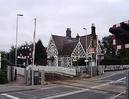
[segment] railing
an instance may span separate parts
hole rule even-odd
[[[33,70],[40,71],[44,70],[46,72],[54,73],[52,72],[57,73],[58,73],[62,74],[67,75],[75,76],[79,74],[83,71],[84,72],[88,71],[87,70],[86,66],[80,66],[72,67],[74,66],[70,67],[63,67],[49,66],[35,66],[34,65]],[[129,69],[129,65],[99,65],[98,68],[98,72],[99,70],[100,74],[105,72],[103,71],[111,71],[120,70]],[[24,75],[25,73],[25,68],[17,67],[14,68],[17,69],[17,74]],[[26,69],[28,70],[28,68],[32,69],[32,66],[28,66]]]
[[[129,65],[101,65],[99,66],[104,68],[104,71],[111,71],[120,70],[129,69]]]
[[[35,66],[34,65],[33,70],[44,70],[46,72],[50,72],[61,73],[73,76],[76,76],[76,68],[72,67],[73,68],[67,67],[63,67],[49,66]]]
[[[17,74],[24,76],[25,72],[25,68],[17,67],[15,67],[13,68],[17,70]]]

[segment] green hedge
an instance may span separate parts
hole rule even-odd
[[[7,76],[7,71],[4,71],[0,70],[0,84],[3,84],[8,83]]]

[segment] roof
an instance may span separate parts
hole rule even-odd
[[[58,50],[62,48],[62,44],[63,46],[65,39],[66,41],[66,37],[62,36],[52,35],[52,37]]]
[[[86,49],[86,37],[87,39],[87,47],[88,47],[92,38],[91,39],[92,35],[91,34],[89,35],[85,36],[87,35],[83,36],[81,36],[80,39],[80,41],[84,49],[85,51]]]
[[[73,42],[67,43],[63,45],[62,52],[60,52],[60,55],[71,55],[71,54],[76,46],[78,42],[79,41],[77,41]]]
[[[90,34],[91,35],[79,36],[79,38],[78,40],[75,36],[75,38],[70,37],[72,38],[69,38],[64,36],[52,35],[52,37],[58,50],[59,54],[59,55],[63,55],[67,56],[71,55],[74,49],[79,41],[79,39],[84,49],[85,51],[86,47],[86,36],[87,38],[87,46],[89,46],[92,35]]]

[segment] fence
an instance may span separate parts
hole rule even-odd
[[[86,66],[71,67],[63,67],[49,66],[35,66],[34,65],[33,70],[39,70],[37,71],[41,70],[39,71],[44,70],[46,72],[52,72],[65,74],[69,75],[74,76],[78,75],[82,71],[86,72],[87,69]],[[99,65],[98,67],[98,71],[101,73],[103,73],[103,71],[111,71],[120,70],[129,69],[129,65]],[[25,73],[25,68],[17,67],[14,68],[17,69],[17,74],[24,75]],[[31,66],[28,67],[33,68]]]
[[[17,74],[23,76],[24,76],[25,72],[25,68],[17,67],[15,67],[13,68],[17,70]]]
[[[104,71],[111,71],[120,70],[129,69],[129,65],[99,65],[104,68]]]
[[[76,68],[72,67],[63,67],[49,66],[35,66],[34,65],[33,70],[44,70],[46,72],[51,72],[60,73],[73,76],[76,76]],[[30,65],[30,67],[31,67],[31,66]]]

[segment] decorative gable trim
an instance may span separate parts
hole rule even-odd
[[[73,51],[71,55],[71,56],[73,59],[74,60],[78,59],[79,58],[84,58],[86,55],[85,51],[80,41],[79,41]]]
[[[54,53],[50,56],[54,56],[52,55],[56,56],[54,55],[58,56],[58,51],[56,45],[52,36],[53,35],[51,35],[48,45],[47,50],[48,55],[50,50],[52,51],[53,50]],[[52,47],[53,47],[54,48],[52,48]]]

